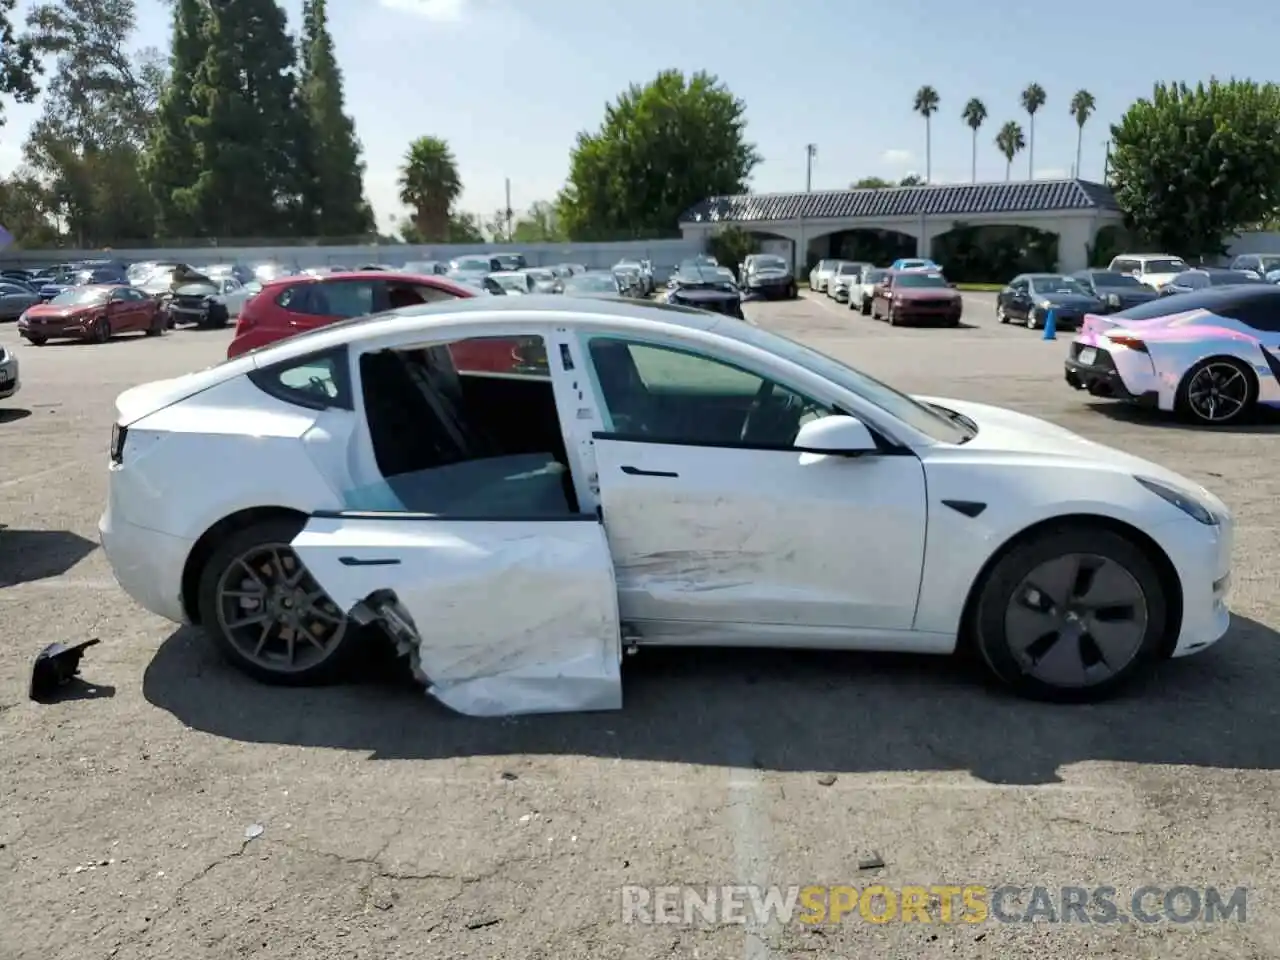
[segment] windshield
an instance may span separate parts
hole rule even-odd
[[[839,269],[839,275],[850,275],[859,274],[862,269],[862,265],[852,264],[842,264]]]
[[[1267,272],[1280,268],[1280,256],[1264,256],[1259,258],[1261,270]]]
[[[460,271],[479,271],[488,272],[492,270],[490,260],[483,258],[460,258],[452,262],[452,269]]]
[[[768,256],[760,256],[754,262],[754,268],[758,270],[786,270],[787,266],[786,262],[782,257]]]
[[[938,409],[918,401],[831,357],[783,336],[750,324],[737,323],[723,329],[724,334],[793,362],[864,398],[870,403],[923,434],[939,442],[958,444],[969,440],[973,431],[949,418]]]
[[[894,288],[949,288],[949,284],[941,274],[912,273],[904,273],[896,276],[893,282]]]
[[[552,282],[556,279],[552,272],[545,270],[531,270],[526,273],[530,277],[536,282]]]
[[[592,275],[578,275],[567,280],[565,284],[566,291],[617,293],[617,285],[612,276]]]
[[[1063,276],[1033,278],[1031,282],[1032,292],[1037,295],[1069,294],[1087,296],[1088,292],[1074,278]]]
[[[58,295],[50,302],[54,305],[86,305],[106,301],[109,292],[107,289],[93,287],[68,290]]]
[[[491,278],[507,290],[526,291],[528,288],[528,283],[523,275],[499,275],[491,275]]]
[[[1137,278],[1130,275],[1104,271],[1092,273],[1092,279],[1096,286],[1106,288],[1146,288]]]
[[[874,284],[879,283],[886,278],[888,271],[884,269],[874,269],[865,274],[864,281],[867,283]]]
[[[1158,259],[1145,261],[1142,265],[1141,271],[1145,274],[1172,274],[1182,272],[1189,269],[1181,259]]]

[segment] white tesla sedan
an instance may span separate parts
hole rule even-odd
[[[1024,696],[1075,701],[1101,698],[1158,659],[1201,651],[1225,634],[1233,520],[1220,499],[1178,474],[1029,416],[977,403],[909,397],[811,349],[742,322],[689,309],[635,302],[534,296],[444,302],[331,325],[181,378],[139,386],[119,396],[101,540],[121,586],[144,607],[174,621],[198,623],[232,662],[264,682],[303,683],[334,679],[379,625],[390,634],[430,692],[456,711],[482,715],[620,708],[623,649],[648,644],[836,648],[944,654],[974,648],[995,677]]]

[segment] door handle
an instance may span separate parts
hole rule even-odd
[[[402,561],[397,558],[361,558],[350,556],[342,556],[338,558],[339,563],[345,566],[382,566],[399,565]]]
[[[623,465],[620,469],[625,474],[631,476],[643,476],[667,478],[678,478],[679,474],[675,472],[663,471],[655,471],[645,470],[629,465]]]

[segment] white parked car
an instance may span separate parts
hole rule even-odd
[[[394,638],[431,694],[459,712],[481,715],[619,708],[624,645],[724,645],[862,649],[939,654],[974,648],[995,677],[1025,696],[1070,700],[1100,699],[1161,658],[1200,652],[1226,633],[1233,521],[1223,502],[1192,480],[1030,416],[978,403],[909,397],[821,353],[751,325],[694,310],[634,301],[523,295],[450,301],[322,327],[200,372],[133,388],[118,397],[101,540],[118,581],[141,605],[169,620],[197,622],[235,665],[268,682],[301,683],[338,677],[378,623]]]
[[[19,391],[21,386],[19,361],[15,352],[12,347],[0,346],[0,400],[11,398]]]
[[[1191,268],[1181,258],[1165,254],[1124,254],[1114,258],[1108,268],[1110,271],[1129,274],[1148,286],[1158,290],[1176,277]]]
[[[863,273],[874,268],[872,264],[861,262],[841,262],[838,268],[827,283],[827,295],[838,302],[847,303],[850,290],[854,285],[860,283]]]
[[[823,259],[818,262],[810,273],[809,281],[811,290],[815,292],[826,292],[828,283],[837,271],[839,266],[843,261],[832,259]]]

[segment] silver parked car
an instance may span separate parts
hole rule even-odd
[[[15,320],[27,309],[41,302],[39,294],[32,291],[28,288],[12,283],[0,282],[0,320]]]

